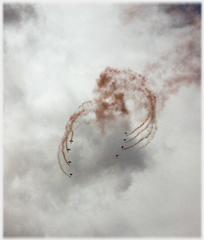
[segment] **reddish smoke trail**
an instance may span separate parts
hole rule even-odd
[[[61,164],[59,153],[60,149],[59,148],[58,155],[58,162],[59,164],[61,169],[64,173],[65,174],[69,177],[71,178],[70,175],[67,174],[64,170]],[[66,159],[65,161],[67,162]],[[68,162],[67,164],[69,165]]]
[[[138,137],[138,136],[148,128],[151,123],[151,121],[150,121],[145,128],[140,131],[136,136],[132,138],[125,142],[127,143]]]
[[[68,138],[71,133],[71,139],[69,140],[73,141],[74,132],[73,130],[73,126],[77,119],[80,117],[87,115],[93,109],[89,108],[95,103],[91,101],[89,101],[84,103],[83,103],[74,114],[70,117],[69,121],[66,126],[65,129],[64,137],[62,139],[60,147],[58,153],[58,159],[60,159],[60,152],[62,153],[63,157],[63,158],[68,165],[68,162],[65,155],[65,148],[64,150],[65,146],[67,151],[68,147]]]
[[[147,115],[139,127],[136,128],[130,133],[126,135],[128,136],[144,126],[144,124],[148,122],[147,126],[143,129],[133,138],[126,142],[128,142],[138,137],[146,130],[149,132],[141,139],[136,143],[131,146],[127,147],[122,150],[128,149],[138,144],[147,138],[150,143],[150,137],[156,130],[156,97],[154,93],[147,87],[147,80],[140,75],[130,70],[119,70],[108,67],[100,74],[100,78],[97,81],[97,85],[94,91],[95,97],[93,101],[89,101],[82,104],[78,109],[70,118],[65,128],[65,132],[60,145],[58,152],[58,158],[60,166],[62,170],[66,175],[70,177],[63,169],[60,156],[61,154],[66,164],[70,165],[69,164],[65,154],[68,150],[68,140],[73,141],[74,131],[73,129],[77,119],[81,118],[87,115],[91,112],[95,114],[97,124],[101,131],[101,133],[105,133],[107,126],[110,121],[116,121],[118,117],[129,116],[134,113],[134,110],[132,112],[128,109],[127,100],[136,98],[135,96],[139,97],[139,102],[137,103],[134,102],[134,109],[137,105],[137,114],[140,116],[144,110],[147,111]]]
[[[153,125],[151,125],[151,129],[150,127],[148,134],[144,137],[134,144],[128,147],[122,149],[122,150],[126,150],[133,147],[137,145],[142,141],[149,138],[150,136],[153,132]],[[148,143],[144,146],[138,149],[138,150],[142,148],[143,148],[148,145],[150,141],[148,141]]]
[[[133,133],[140,128],[149,120],[149,121],[146,127],[139,132],[140,133],[136,134],[137,135],[126,142],[127,143],[135,139],[147,129],[150,127],[149,132],[148,134],[136,143],[128,147],[122,149],[122,150],[126,150],[130,148],[135,146],[145,139],[148,139],[152,133],[153,130],[156,129],[156,123],[155,114],[156,108],[155,110],[156,104],[156,98],[154,94],[148,89],[145,89],[144,93],[149,100],[149,109],[147,117],[141,125],[129,134],[127,135],[129,135]],[[150,138],[148,142],[145,146],[150,142]]]
[[[149,113],[145,121],[139,126],[130,133],[128,134],[125,135],[128,136],[132,134],[140,128],[147,122],[150,117],[150,115]],[[129,139],[129,141],[130,141],[130,140]],[[128,141],[127,140],[127,142],[128,142]]]
[[[157,129],[157,126],[155,126],[152,130],[150,135],[148,136],[148,140],[146,144],[143,146],[137,149],[139,150],[147,146],[154,137]],[[144,140],[144,139],[143,138],[143,140]]]

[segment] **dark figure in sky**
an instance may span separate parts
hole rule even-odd
[[[120,147],[123,148],[124,148],[124,146]]]

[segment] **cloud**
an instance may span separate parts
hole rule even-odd
[[[5,43],[4,68],[4,236],[38,236],[42,237],[101,236],[199,236],[200,232],[200,122],[200,18],[199,5],[187,6],[183,9],[181,5],[74,5],[44,4],[32,5],[27,9],[25,4],[5,4],[4,39]],[[72,162],[70,166],[63,165],[65,171],[74,174],[70,180],[58,167],[57,152],[67,122],[84,102],[99,99],[104,100],[105,92],[96,92],[98,82],[102,87],[109,78],[102,77],[107,66],[117,70],[131,69],[146,78],[149,88],[157,98],[156,114],[158,129],[155,137],[147,147],[137,151],[134,147],[124,151],[120,148],[124,143],[125,132],[131,129],[135,129],[143,118],[149,102],[137,90],[135,94],[114,92],[112,102],[106,97],[107,103],[98,106],[98,120],[103,118],[109,108],[119,109],[115,117],[105,122],[103,135],[93,112],[78,118],[74,127],[74,142],[69,145],[71,151],[65,155]],[[135,111],[131,120],[127,113],[127,107]],[[104,81],[100,82],[100,75]],[[126,101],[129,96],[131,101]]]
[[[161,111],[165,105],[166,102],[172,94],[176,94],[182,86],[190,86],[192,83],[200,85],[201,81],[201,33],[200,31],[201,27],[200,23],[201,15],[201,4],[151,4],[143,5],[138,5],[128,5],[123,8],[121,12],[120,18],[123,24],[127,25],[142,35],[151,34],[152,36],[152,41],[157,42],[154,46],[156,50],[156,54],[154,54],[152,59],[147,60],[146,66],[144,68],[142,74],[149,79],[151,84],[157,95],[157,112]],[[149,55],[152,56],[152,50]],[[133,27],[137,24],[137,28]]]
[[[4,24],[7,25],[21,25],[23,22],[33,18],[34,19],[38,18],[37,17],[37,12],[35,9],[35,5],[29,4],[11,4],[5,3],[4,6],[3,11],[4,9]]]
[[[122,135],[125,139],[121,150],[127,150],[146,140],[146,142],[139,148],[143,148],[148,145],[151,140],[154,136],[156,129],[156,116],[155,109],[156,99],[153,93],[147,88],[145,78],[131,71],[120,71],[116,69],[112,69],[109,67],[104,70],[104,72],[100,74],[100,77],[97,81],[97,87],[94,89],[95,97],[93,101],[84,102],[70,118],[65,128],[66,130],[59,148],[58,155],[59,163],[62,170],[66,175],[71,176],[63,170],[62,161],[68,165],[70,164],[67,159],[67,149],[70,149],[71,144],[74,139],[74,127],[79,118],[82,125],[83,123],[83,116],[88,116],[91,112],[95,117],[96,124],[100,129],[102,134],[101,138],[104,138],[105,131],[111,132],[113,125],[110,123],[118,121],[121,119],[126,119],[126,126],[130,125],[130,121],[128,121],[135,113],[135,109],[141,116],[143,110],[146,110],[144,119],[140,127],[136,126],[134,130]],[[87,152],[89,155],[91,151],[90,146],[94,148],[96,155],[91,154],[91,158],[98,159],[98,155],[100,152],[107,153],[107,149],[102,149],[96,151],[93,141],[92,144],[85,144],[85,148],[89,150]],[[133,97],[133,103],[135,94],[137,94],[139,99],[139,103],[137,107],[134,106],[132,112],[127,108],[127,101]],[[93,164],[86,166],[93,169]],[[102,158],[107,159],[107,157],[103,153]],[[108,145],[111,146],[111,140],[108,140]],[[88,168],[84,172],[89,174],[89,170]],[[77,148],[79,149],[83,149],[83,145]],[[126,163],[123,167],[123,171],[127,165]],[[88,138],[83,135],[84,140]],[[93,138],[93,133],[91,133],[91,137]],[[85,149],[81,151],[86,153]],[[97,167],[94,172],[98,171]],[[89,135],[87,131],[85,135]],[[114,138],[118,138],[117,134]],[[104,162],[102,159],[99,161]],[[73,155],[71,152],[69,155]],[[118,155],[116,152],[116,158]],[[116,123],[114,123],[115,127]]]
[[[201,4],[197,4],[195,3],[193,4],[160,4],[159,7],[169,15],[171,16],[171,27],[174,28],[181,28],[185,27],[189,25],[195,25],[200,21],[201,17]]]

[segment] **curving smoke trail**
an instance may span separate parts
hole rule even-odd
[[[136,146],[140,149],[148,145],[153,138],[157,130],[156,119],[162,111],[169,96],[178,92],[182,86],[189,86],[194,83],[200,86],[201,82],[201,46],[200,42],[201,38],[201,4],[167,4],[151,5],[136,4],[124,6],[120,17],[122,24],[132,27],[140,34],[144,34],[148,31],[159,39],[163,37],[167,45],[164,51],[158,51],[156,56],[145,64],[142,74],[145,78],[138,74],[130,70],[119,70],[108,67],[101,73],[94,90],[95,95],[93,101],[89,101],[82,104],[74,114],[70,118],[66,126],[65,133],[58,151],[58,157],[59,163],[62,169],[61,160],[69,164],[66,158],[66,153],[69,141],[73,142],[74,131],[77,120],[91,113],[95,115],[95,122],[104,135],[109,122],[117,121],[120,116],[128,120],[129,126],[134,126],[133,129],[125,134],[126,138],[121,150],[126,150]],[[165,19],[163,23],[156,19]],[[131,100],[134,106],[132,110],[130,102]],[[172,34],[172,41],[167,41]]]
[[[137,142],[133,143],[126,147],[122,146],[122,151],[136,146],[144,140],[148,140],[145,144],[138,149],[140,149],[146,146],[151,140],[153,138],[157,128],[156,123],[156,95],[148,88],[146,79],[140,75],[130,70],[119,70],[108,67],[100,74],[100,78],[97,81],[97,85],[94,91],[95,97],[93,101],[84,102],[70,118],[65,128],[65,132],[58,150],[58,159],[60,167],[65,174],[70,177],[63,169],[61,162],[61,155],[63,160],[69,165],[67,158],[65,153],[69,150],[68,145],[69,142],[73,143],[74,131],[74,125],[76,124],[77,120],[91,113],[95,113],[96,123],[103,134],[105,134],[106,125],[111,121],[116,121],[119,116],[125,117],[129,116],[129,120],[135,109],[137,109],[137,114],[143,117],[141,124],[129,133],[125,133],[127,137],[138,131],[140,131],[133,137],[124,143],[125,144],[132,141],[137,138]],[[128,100],[133,100],[134,102],[134,110],[132,112],[128,104]],[[139,97],[139,101],[135,101],[135,96]]]

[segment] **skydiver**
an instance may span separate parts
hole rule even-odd
[[[72,150],[68,148],[67,150],[68,152]]]
[[[126,139],[123,140],[126,141]]]
[[[118,155],[116,155],[116,158],[118,158]]]
[[[72,162],[70,161],[68,161],[68,164]]]
[[[72,139],[70,141],[71,143],[74,142]]]
[[[124,146],[120,147],[123,148],[124,148]]]
[[[127,134],[127,132],[124,133]]]
[[[71,173],[68,175],[72,176],[74,174]]]

